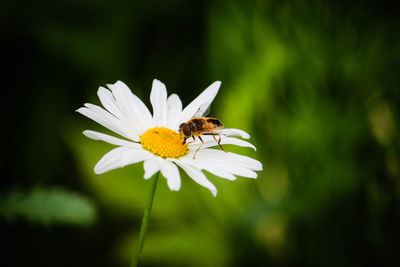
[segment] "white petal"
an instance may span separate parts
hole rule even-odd
[[[232,173],[225,171],[221,170],[218,166],[204,165],[204,169],[213,174],[222,178],[232,181],[236,180],[236,178]]]
[[[197,183],[202,186],[208,188],[215,197],[217,193],[217,191],[216,187],[206,178],[206,176],[199,169],[183,162],[179,160],[174,159],[173,161],[183,169],[187,174],[190,177]]]
[[[231,168],[227,168],[221,167],[221,165],[216,162],[212,160],[204,160],[204,158],[200,157],[201,158],[196,157],[195,162],[196,160],[196,165],[200,167],[198,168],[204,169],[213,174],[222,178],[227,179],[232,181],[237,179],[236,178],[235,176],[234,176]],[[189,164],[193,163],[193,157],[186,157],[181,160]]]
[[[166,126],[167,122],[167,92],[166,88],[164,84],[158,80],[154,79],[150,96],[150,100],[153,108],[153,117],[154,125],[159,126]]]
[[[236,180],[236,177],[232,174],[239,174],[235,172],[232,172],[232,170],[229,166],[223,165],[218,162],[217,162],[212,159],[205,157],[200,157],[196,156],[196,159],[193,159],[193,155],[188,155],[186,156],[181,158],[181,161],[187,164],[197,166],[201,169],[204,169],[217,176],[230,180]]]
[[[100,140],[114,145],[121,146],[130,147],[138,149],[142,147],[141,146],[140,144],[128,141],[118,138],[102,133],[90,130],[86,130],[82,133],[86,136],[94,140]]]
[[[127,113],[123,112],[119,107],[118,104],[112,94],[109,90],[103,87],[99,87],[97,94],[103,106],[111,113],[116,117],[128,128],[130,132],[134,133],[137,137],[137,139],[142,132],[140,126],[140,122],[138,122],[136,117],[131,116],[127,116]]]
[[[219,161],[224,162],[236,164],[252,170],[258,171],[262,170],[262,166],[261,162],[249,157],[230,152],[227,153],[220,150],[212,149],[202,149],[197,153],[196,157],[196,159],[198,155],[200,155],[212,158]]]
[[[167,123],[167,127],[173,130],[177,130],[179,126],[177,122],[177,118],[180,114],[182,110],[182,103],[178,95],[174,94],[173,94],[168,97],[167,103],[168,109]]]
[[[207,103],[211,103],[214,99],[218,92],[221,82],[217,81],[213,83],[207,88],[182,111],[181,116],[177,119],[176,124],[190,120],[200,107],[202,104]]]
[[[232,137],[228,137],[224,136],[221,135],[221,140],[220,145],[229,144],[240,146],[243,147],[248,147],[252,148],[256,151],[256,147],[250,143],[246,141]],[[218,146],[219,135],[214,137],[218,140],[217,141],[211,136],[203,135],[202,138],[204,142],[204,144],[202,147],[202,149],[210,147]],[[197,139],[196,140],[196,141],[192,143],[189,144],[189,148],[192,149],[196,149],[200,146],[202,145],[201,141]]]
[[[251,158],[233,153],[227,153],[220,150],[212,149],[205,149],[200,151],[196,154],[196,158],[194,160],[193,157],[194,151],[190,151],[186,156],[181,158],[185,163],[189,164],[196,165],[213,173],[218,169],[218,170],[235,175],[239,175],[244,177],[255,178],[257,177],[256,171],[262,170],[262,166],[260,162]]]
[[[121,121],[111,114],[102,108],[92,104],[86,103],[84,107],[78,109],[77,112],[78,112],[87,117],[93,120],[112,131],[116,133],[129,139],[133,138],[136,136],[135,135],[131,133],[130,134],[128,129],[121,123]]]
[[[169,188],[173,191],[177,191],[180,189],[181,185],[181,181],[179,171],[176,165],[165,159],[162,167],[161,170],[162,175],[167,179],[167,181]]]
[[[135,95],[131,91],[122,81],[118,81],[114,84],[108,84],[107,86],[111,89],[114,96],[121,110],[137,121],[138,127],[141,131],[140,134],[144,132],[153,126],[151,114],[145,104]]]
[[[113,96],[111,92],[107,89],[103,87],[99,87],[97,94],[103,106],[111,113],[118,118],[122,117],[123,116],[121,111],[117,105],[116,101]]]
[[[242,130],[238,129],[230,128],[225,128],[227,129],[216,130],[215,132],[221,133],[222,135],[229,136],[239,136],[243,138],[248,139],[250,138],[250,135],[246,132]]]
[[[127,165],[143,161],[151,157],[152,154],[142,149],[136,149],[125,147],[117,147],[104,155],[99,161],[94,168],[94,172],[97,174],[101,174],[114,169],[123,167]]]
[[[144,178],[147,179],[151,178],[151,177],[161,169],[163,161],[160,157],[154,156],[144,161],[144,162],[143,166],[145,171]]]

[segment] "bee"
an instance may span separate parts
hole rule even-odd
[[[211,135],[223,151],[228,152],[224,150],[224,149],[220,143],[221,141],[221,134],[215,131],[216,130],[223,129],[224,125],[223,125],[222,121],[216,118],[207,117],[203,117],[210,111],[209,104],[203,104],[198,110],[194,116],[188,121],[180,124],[179,129],[179,133],[182,138],[184,138],[183,144],[185,144],[187,139],[192,137],[193,139],[190,143],[194,142],[197,136],[202,143],[197,149],[194,154],[193,159],[195,159],[197,153],[201,148],[204,144],[204,142],[200,135]],[[218,141],[216,138],[217,134],[219,137]]]

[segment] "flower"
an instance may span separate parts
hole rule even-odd
[[[94,173],[99,174],[131,164],[142,162],[145,170],[144,178],[149,179],[159,171],[166,178],[169,188],[174,191],[178,191],[181,186],[181,181],[178,166],[184,170],[193,180],[202,186],[208,188],[215,197],[218,191],[201,170],[205,170],[217,176],[230,180],[236,180],[235,175],[252,178],[258,177],[256,171],[262,170],[262,164],[257,160],[230,152],[209,148],[218,145],[213,136],[206,135],[202,136],[204,144],[194,157],[194,153],[202,144],[198,138],[193,143],[187,142],[178,134],[179,125],[191,119],[201,106],[211,103],[218,92],[221,82],[214,82],[186,107],[182,110],[182,102],[175,93],[167,97],[167,90],[163,83],[155,79],[153,82],[150,99],[153,110],[153,116],[144,103],[121,81],[107,85],[110,90],[100,86],[97,93],[104,108],[88,103],[76,111],[80,113],[125,138],[125,140],[102,133],[90,130],[86,130],[82,133],[89,138],[106,142],[118,146],[104,155],[94,167]],[[238,129],[223,129],[218,131],[221,139],[221,144],[231,144],[256,149],[253,145],[245,141],[229,136],[239,136],[243,138],[251,138],[246,132]]]

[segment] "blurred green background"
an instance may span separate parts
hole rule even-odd
[[[257,180],[242,178],[232,182],[206,174],[219,190],[216,198],[182,173],[183,184],[180,192],[171,192],[162,178],[158,186],[148,234],[140,266],[394,266],[400,263],[400,144],[399,140],[400,102],[399,78],[400,58],[398,8],[385,1],[187,1],[180,0],[170,1],[18,1],[4,0],[0,8],[3,98],[0,215],[1,266],[128,266],[136,242],[150,182],[144,180],[142,164],[133,165],[101,175],[93,174],[94,164],[114,146],[85,138],[81,133],[84,129],[104,130],[100,126],[74,111],[86,102],[100,104],[96,94],[98,87],[121,79],[148,105],[152,79],[164,81],[170,93],[178,93],[185,106],[214,80],[222,80],[222,87],[213,105],[211,115],[220,118],[228,128],[241,128],[250,133],[258,151],[227,146],[228,150],[251,156],[261,161],[264,167]]]

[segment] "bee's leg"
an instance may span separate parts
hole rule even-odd
[[[196,141],[195,136],[192,135],[193,140],[187,143],[188,144],[190,144]]]
[[[228,151],[227,151],[222,147],[221,142],[221,134],[217,133],[203,133],[203,135],[209,135],[213,136],[214,139],[220,147],[224,152],[228,153]],[[218,135],[219,137],[218,141],[215,136]]]
[[[186,142],[187,138],[185,137],[182,144],[183,146]]]
[[[193,158],[194,160],[197,153],[204,144],[204,142],[201,137],[202,136],[198,136],[198,137],[202,143],[195,152],[195,154],[194,154]]]
[[[216,140],[215,135],[212,135],[214,139],[223,151],[227,153],[227,150],[226,152],[220,143],[221,141],[221,135],[219,134],[218,133],[219,137],[218,142],[217,139]]]

